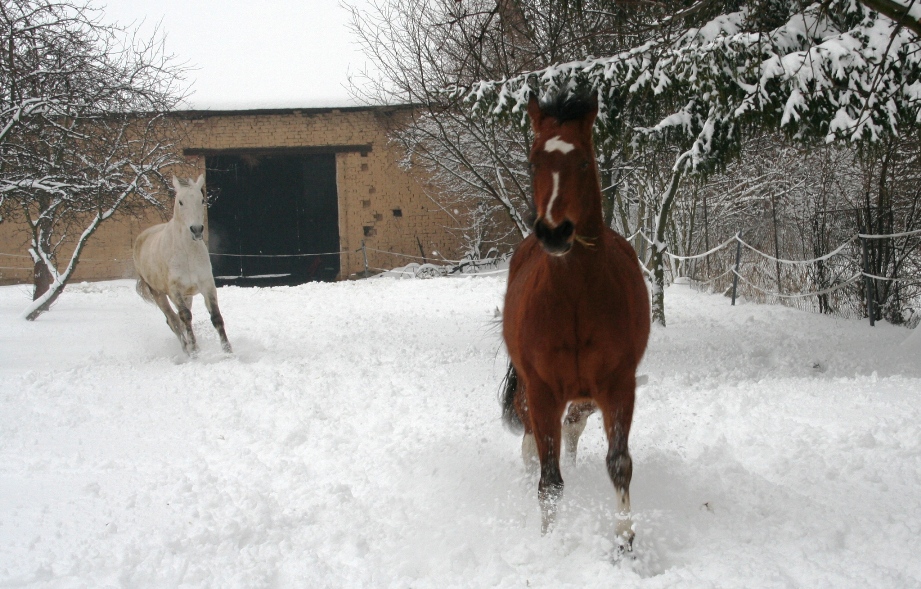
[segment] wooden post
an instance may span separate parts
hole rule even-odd
[[[736,300],[738,277],[740,265],[741,247],[740,232],[738,232],[736,236],[737,240],[737,249],[736,256],[735,269],[733,277],[732,298],[732,306],[735,306]]]
[[[862,250],[862,261],[865,286],[865,294],[868,314],[871,327],[875,326],[875,297],[873,291],[873,286],[872,279],[868,276],[869,272],[868,261],[868,251],[867,240],[861,236]]]
[[[704,251],[709,251],[710,249],[709,245],[708,222],[708,217],[707,198],[705,193],[703,197],[704,226],[704,234],[705,244]],[[709,256],[705,257],[706,265],[706,275],[708,280],[710,279],[711,275]]]
[[[776,203],[776,198],[774,193],[772,190],[771,195],[773,225],[775,252],[775,265],[778,294],[782,294],[781,267],[779,257],[779,242],[777,226]]]
[[[369,275],[368,261],[366,248],[364,239],[363,241],[362,239],[361,246],[363,256],[364,266],[364,276],[366,279]]]

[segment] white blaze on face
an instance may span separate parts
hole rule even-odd
[[[545,143],[544,150],[549,153],[556,151],[558,151],[565,155],[575,149],[574,145],[561,139],[561,136],[557,136],[550,139]]]
[[[553,186],[551,195],[545,213],[545,218],[552,228],[556,223],[552,215],[552,209],[555,201],[559,195],[560,173],[558,172],[552,172]]]
[[[565,155],[574,150],[576,146],[566,141],[562,140],[561,136],[556,136],[544,142],[544,150],[549,153],[557,151]],[[559,195],[559,184],[560,176],[559,172],[552,172],[553,186],[552,193],[549,200],[545,214],[545,218],[551,227],[557,225],[552,214],[552,209],[555,201]]]

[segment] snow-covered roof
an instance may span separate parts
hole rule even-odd
[[[249,115],[273,115],[298,114],[312,115],[329,113],[337,111],[344,112],[387,111],[407,109],[413,106],[408,104],[398,104],[396,105],[368,105],[332,106],[277,107],[255,108],[224,108],[182,109],[173,112],[177,115],[192,118],[202,118],[220,116]]]

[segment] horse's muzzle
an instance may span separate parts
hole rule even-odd
[[[567,253],[571,249],[574,233],[574,226],[571,221],[565,220],[558,226],[551,228],[545,223],[543,218],[539,218],[534,225],[534,233],[537,238],[546,252],[556,256],[561,256]]]
[[[189,227],[193,235],[193,240],[203,240],[203,229],[204,229],[203,225],[194,225]]]

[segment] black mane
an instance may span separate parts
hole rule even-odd
[[[580,120],[586,117],[598,105],[594,94],[584,91],[567,91],[563,90],[543,97],[540,101],[541,112],[546,116],[554,118],[561,124],[569,121]]]

